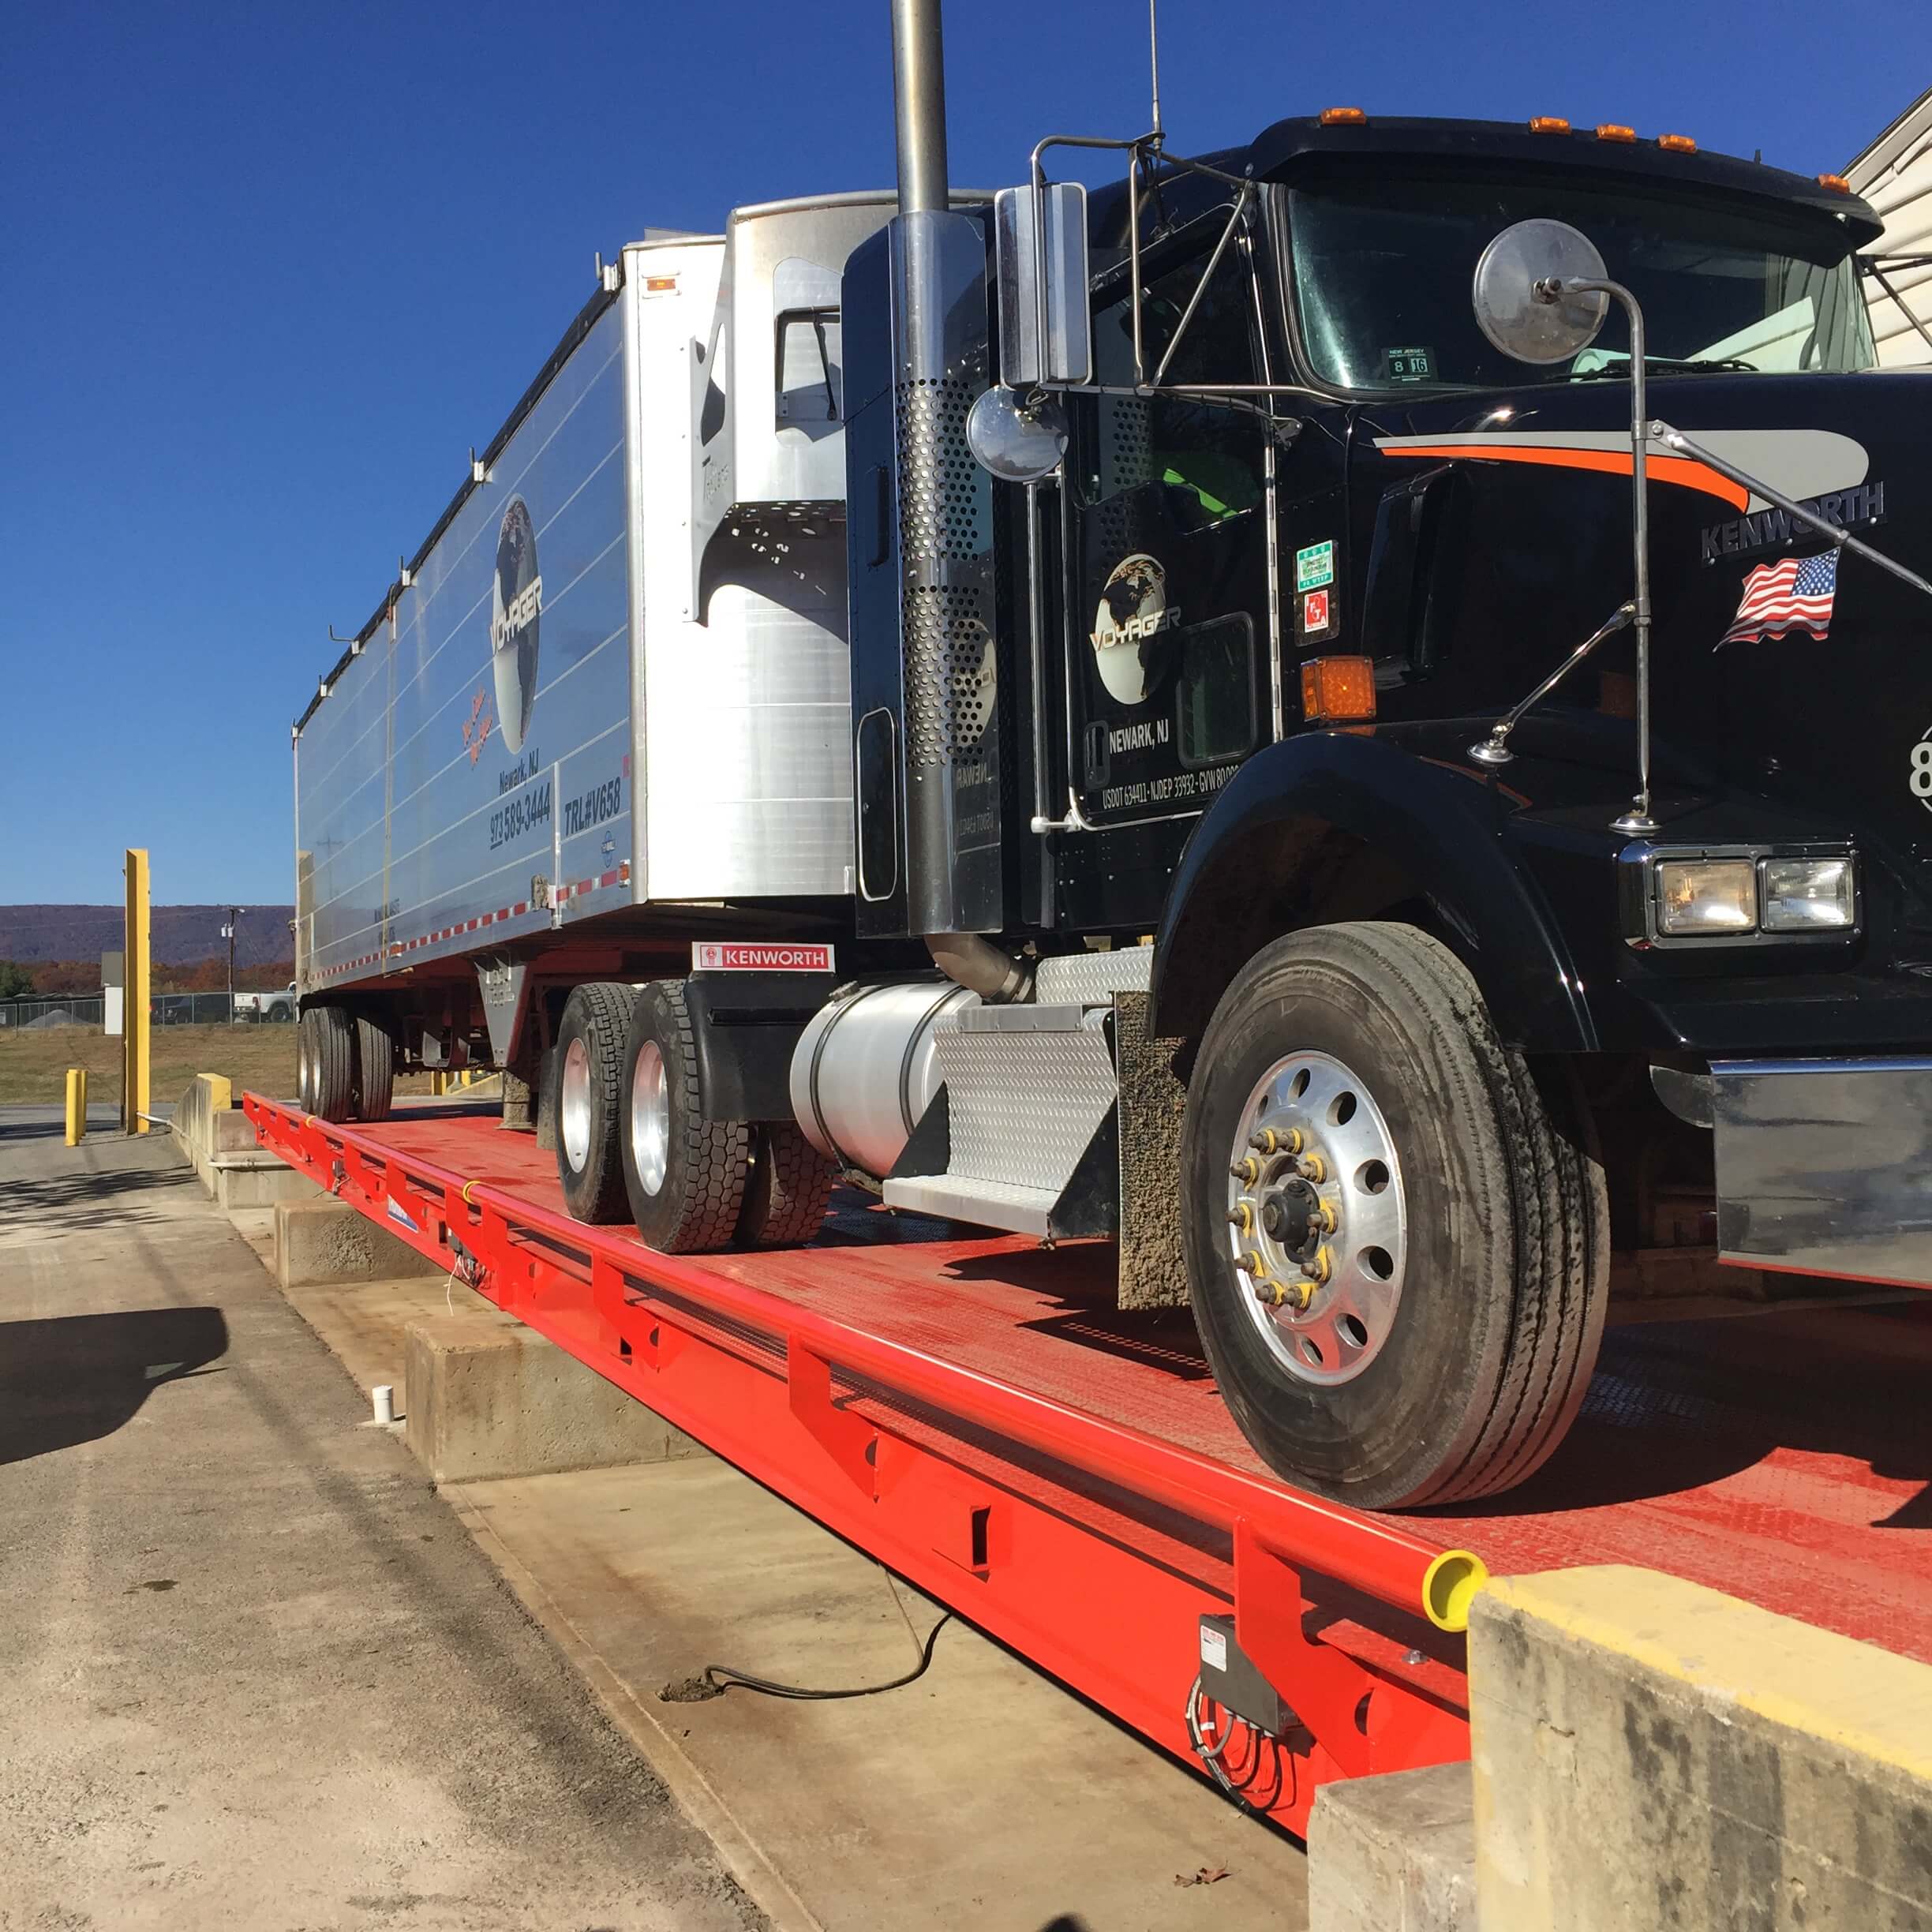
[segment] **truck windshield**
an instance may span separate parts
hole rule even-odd
[[[1305,347],[1321,377],[1342,388],[1497,387],[1584,380],[1619,374],[1629,361],[1626,320],[1615,304],[1596,343],[1570,362],[1542,369],[1505,358],[1481,335],[1470,307],[1473,273],[1484,248],[1502,228],[1533,215],[1568,221],[1595,242],[1612,276],[1631,288],[1644,309],[1653,370],[1849,371],[1873,367],[1876,356],[1847,239],[1822,220],[1769,217],[1750,208],[1645,193],[1626,182],[1605,187],[1554,182],[1548,177],[1442,169],[1394,174],[1379,167],[1372,174],[1352,168],[1296,184],[1287,200],[1297,301]]]

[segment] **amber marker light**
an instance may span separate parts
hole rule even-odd
[[[1377,708],[1372,659],[1363,656],[1331,656],[1305,661],[1300,669],[1304,719],[1311,723],[1335,723],[1373,719]]]
[[[1825,188],[1848,194],[1852,192],[1852,184],[1848,178],[1835,174],[1822,173],[1817,176],[1818,184]]]
[[[1601,141],[1632,144],[1637,138],[1634,129],[1625,125],[1606,123],[1597,125],[1595,130],[1596,138]]]
[[[1331,107],[1322,110],[1319,118],[1320,125],[1326,126],[1365,124],[1367,118],[1365,111],[1357,107]]]
[[[1529,131],[1538,134],[1568,134],[1571,130],[1571,124],[1567,118],[1545,115],[1533,117],[1528,122]]]
[[[1659,148],[1672,152],[1693,154],[1698,152],[1698,144],[1693,137],[1675,133],[1666,133],[1658,136],[1657,144]]]

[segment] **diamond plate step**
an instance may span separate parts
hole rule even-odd
[[[883,1182],[883,1198],[888,1206],[1046,1239],[1053,1234],[1052,1212],[1059,1198],[1059,1189],[942,1175],[892,1178]]]

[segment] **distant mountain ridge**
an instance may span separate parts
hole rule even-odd
[[[25,965],[56,961],[96,959],[102,952],[120,950],[123,943],[123,909],[119,904],[0,904],[0,958]],[[150,952],[155,964],[185,964],[226,954],[227,943],[220,934],[228,912],[223,905],[155,905],[150,911]],[[292,904],[247,908],[238,921],[235,958],[238,967],[258,965],[288,958],[293,951],[290,927],[294,912]]]

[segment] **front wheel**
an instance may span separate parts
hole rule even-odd
[[[1609,1243],[1604,1178],[1571,1099],[1499,1039],[1473,979],[1447,948],[1411,927],[1364,923],[1313,929],[1275,942],[1244,967],[1215,1012],[1197,1054],[1183,1134],[1183,1231],[1197,1322],[1226,1401],[1249,1439],[1271,1466],[1303,1488],[1364,1507],[1413,1506],[1490,1494],[1519,1483],[1555,1449],[1579,1407],[1601,1338]]]

